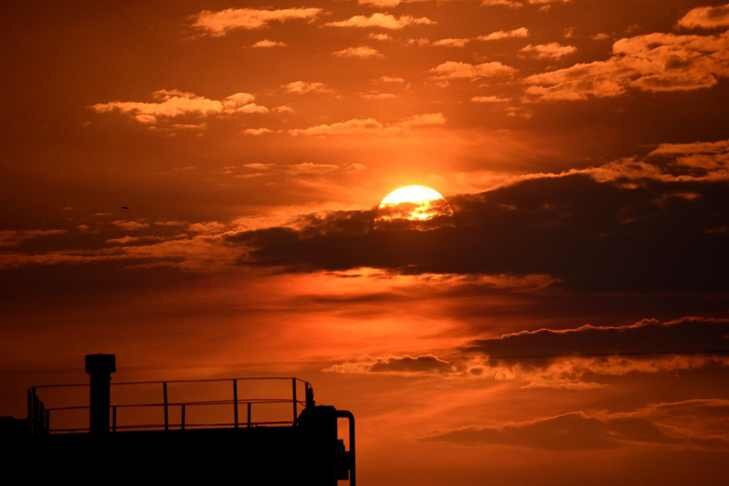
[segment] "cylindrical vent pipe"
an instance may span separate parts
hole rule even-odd
[[[115,355],[111,354],[91,354],[85,356],[85,369],[90,378],[89,421],[89,429],[92,434],[99,434],[109,432],[110,393],[111,374],[116,371],[115,360]]]

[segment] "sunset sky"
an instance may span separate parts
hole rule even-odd
[[[729,3],[704,0],[548,0],[124,1],[27,1],[4,4],[3,151],[0,167],[0,415],[25,415],[24,391],[30,384],[84,380],[82,358],[88,352],[116,352],[120,379],[197,378],[267,373],[298,376],[313,382],[319,401],[354,411],[359,425],[359,479],[363,486],[719,484],[729,455]],[[430,221],[385,225],[378,205],[394,188],[421,183],[445,195],[448,212]]]

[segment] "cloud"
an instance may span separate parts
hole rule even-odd
[[[368,100],[389,100],[396,99],[398,96],[392,93],[382,92],[365,92],[360,94],[361,97]]]
[[[729,318],[685,317],[669,321],[645,319],[633,324],[606,326],[583,325],[573,328],[525,330],[491,338],[474,340],[458,348],[440,351],[440,356],[428,355],[424,360],[380,358],[366,358],[338,363],[324,370],[329,372],[363,374],[376,372],[405,373],[409,375],[438,373],[444,378],[511,382],[524,389],[546,388],[568,390],[583,390],[603,388],[620,378],[640,374],[653,374],[706,369],[729,368]],[[525,285],[511,289],[497,284],[497,290],[534,292],[554,286],[556,282],[551,277],[534,275],[530,285],[526,279],[515,281],[515,285]],[[401,301],[412,301],[412,296],[393,287],[380,297],[374,296],[372,301],[394,305]],[[449,277],[436,281],[448,286],[450,296],[476,291],[475,282],[469,287]],[[360,295],[357,300],[329,301],[350,304],[365,301],[366,296]],[[437,298],[438,293],[427,293],[429,299]],[[419,287],[420,292],[428,292],[428,287]]]
[[[332,54],[336,57],[345,58],[368,59],[378,59],[385,58],[381,52],[374,48],[366,46],[357,46],[355,47],[351,47],[335,51]]]
[[[721,140],[723,141],[709,142],[699,142],[683,144],[661,144],[651,152],[651,155],[676,155],[699,154],[709,154],[718,155],[729,154],[729,140]]]
[[[215,233],[211,231],[206,233],[201,231],[188,234],[166,236],[158,235],[137,235],[106,239],[104,248],[73,249],[33,252],[0,253],[0,269],[4,270],[28,267],[46,267],[89,265],[114,265],[115,269],[165,268],[197,273],[215,273],[231,267],[239,256],[239,250],[223,244],[225,231]]]
[[[509,423],[494,427],[470,427],[453,430],[430,436],[425,440],[471,445],[500,445],[559,451],[575,451],[609,449],[638,444],[644,444],[726,450],[729,446],[726,436],[728,431],[725,423],[729,415],[729,400],[715,399],[698,399],[676,402],[657,403],[628,412],[579,411],[523,422]]]
[[[226,225],[217,221],[208,221],[206,222],[201,222],[190,224],[187,228],[189,232],[200,234],[215,234],[224,232],[227,229]]]
[[[322,136],[333,135],[351,135],[371,133],[384,130],[385,126],[380,122],[373,118],[358,118],[336,123],[318,125],[302,129],[293,129],[289,131],[292,135]]]
[[[524,3],[520,0],[481,0],[481,5],[488,7],[495,6],[513,8],[520,8],[524,6]]]
[[[168,227],[174,227],[185,226],[188,224],[184,221],[172,220],[167,220],[163,221],[157,221],[153,224],[157,226]]]
[[[601,326],[585,325],[574,328],[529,330],[486,339],[475,340],[461,350],[467,355],[474,354],[484,358],[473,360],[459,358],[463,364],[455,364],[462,370],[477,371],[477,377],[505,381],[519,381],[526,388],[586,389],[603,387],[599,380],[605,377],[619,377],[637,373],[652,374],[716,367],[729,367],[729,318],[686,317],[664,322],[653,319],[645,319],[634,324],[614,326]]]
[[[415,38],[407,39],[406,43],[408,44],[406,45],[413,45],[418,47],[422,47],[431,45],[431,41],[429,39],[420,37],[422,38]]]
[[[319,163],[306,162],[302,163],[291,164],[287,166],[288,173],[289,172],[296,175],[318,175],[325,174],[337,171],[340,169],[340,165],[325,163]]]
[[[328,94],[334,92],[327,85],[321,82],[316,82],[302,81],[295,81],[282,85],[282,87],[287,93],[301,95],[313,93]]]
[[[700,354],[729,354],[729,319],[685,318],[680,320],[664,322],[653,320],[645,320],[631,325],[621,326],[598,326],[586,325],[576,328],[555,330],[551,329],[541,329],[533,331],[525,331],[493,338],[473,341],[468,347],[468,351],[488,355],[491,359],[513,361],[542,359],[562,357],[629,356]]]
[[[108,113],[117,112],[128,116],[140,124],[154,126],[163,121],[167,121],[182,117],[203,117],[217,115],[252,114],[268,113],[267,107],[256,104],[254,95],[242,92],[235,93],[221,100],[212,99],[200,96],[193,93],[176,90],[159,90],[154,92],[152,97],[154,101],[150,102],[126,101],[114,101],[92,105],[91,109],[98,113]],[[181,124],[172,124],[170,128],[182,128]]]
[[[62,235],[67,233],[67,230],[61,229],[33,229],[31,230],[0,230],[0,248],[5,248],[16,247],[29,240],[37,239]]]
[[[571,3],[573,0],[481,0],[481,5],[488,7],[496,6],[501,7],[516,8],[520,8],[526,5],[532,5],[539,6],[543,9],[548,9],[553,4],[564,4]]]
[[[375,373],[386,372],[402,373],[415,372],[433,372],[437,373],[449,371],[452,367],[451,364],[436,357],[427,355],[429,356],[420,356],[414,357],[410,356],[396,357],[378,360],[370,366],[369,371]]]
[[[295,110],[289,106],[285,105],[282,105],[275,107],[270,110],[276,113],[283,113],[290,114],[295,112]]]
[[[471,102],[478,103],[492,104],[497,103],[506,103],[511,101],[511,98],[506,98],[495,96],[475,96],[471,98]]]
[[[108,245],[117,246],[124,246],[139,243],[149,243],[155,241],[159,241],[163,239],[163,238],[156,236],[134,236],[127,235],[120,237],[107,239],[106,242]]]
[[[378,81],[385,83],[402,84],[406,83],[406,81],[403,77],[387,76],[386,75],[379,78],[378,77]]]
[[[358,4],[378,8],[393,8],[399,6],[404,0],[358,0]]]
[[[36,266],[75,265],[125,260],[129,260],[127,256],[119,253],[115,254],[108,252],[68,251],[66,252],[57,252],[35,253],[31,254],[25,253],[0,253],[0,270],[12,269],[21,267]]]
[[[684,17],[679,20],[678,25],[683,28],[688,29],[719,29],[729,27],[729,3],[721,6],[712,6],[695,8],[689,11]]]
[[[247,128],[242,130],[243,135],[255,136],[259,136],[274,133],[274,130],[267,128]]]
[[[391,38],[393,37],[386,33],[369,33],[368,38],[379,41],[387,41],[393,39]]]
[[[529,36],[529,31],[526,27],[521,27],[508,31],[497,31],[487,34],[478,36],[474,39],[481,41],[494,41],[507,39],[512,38],[525,38]]]
[[[434,25],[436,22],[426,17],[415,17],[406,15],[398,17],[389,14],[379,13],[374,13],[368,16],[362,15],[357,15],[345,20],[327,23],[326,25],[335,27],[348,28],[379,28],[391,30],[398,30],[409,26],[418,25]]]
[[[463,62],[447,61],[429,70],[432,78],[440,81],[461,80],[493,79],[498,78],[508,78],[514,76],[517,70],[500,62],[496,61],[477,64],[471,64]]]
[[[459,48],[464,47],[472,40],[468,38],[445,38],[439,40],[432,43],[433,46],[452,47],[457,47]]]
[[[139,221],[127,220],[115,220],[111,222],[111,224],[121,229],[128,231],[137,231],[149,228],[150,224],[143,222]]]
[[[446,117],[441,113],[428,113],[424,114],[419,114],[411,116],[396,123],[394,127],[401,128],[414,128],[421,127],[440,126],[446,124]]]
[[[430,45],[438,47],[454,47],[461,48],[474,41],[494,41],[513,38],[524,38],[528,37],[529,33],[528,29],[524,27],[520,27],[509,31],[498,31],[474,37],[462,38],[446,38],[431,42],[427,39],[410,39],[408,43],[420,46],[425,46]]]
[[[448,373],[453,370],[452,364],[435,356],[429,355],[411,356],[408,355],[404,356],[399,356],[387,357],[355,362],[346,362],[333,365],[322,371],[328,372],[348,374],[377,373],[399,375],[426,374],[435,374]]]
[[[567,45],[563,45],[557,42],[553,42],[546,44],[540,44],[536,45],[530,44],[521,49],[520,52],[533,56],[539,59],[557,60],[574,53],[578,50],[575,46]]]
[[[285,43],[280,41],[276,41],[266,39],[255,42],[251,47],[256,48],[268,48],[281,47],[285,47],[288,45]]]
[[[529,5],[533,5],[540,6],[543,8],[555,4],[567,4],[572,2],[574,0],[525,0]]]
[[[203,10],[195,16],[192,27],[212,36],[222,36],[233,30],[241,29],[248,30],[263,28],[274,22],[284,22],[294,20],[304,20],[313,21],[324,11],[318,8],[259,9],[247,8],[235,9],[234,8],[217,11]]]
[[[724,274],[729,271],[729,258],[720,249],[726,242],[726,233],[709,231],[729,224],[729,196],[725,189],[729,174],[720,143],[703,146],[659,146],[654,154],[616,161],[600,166],[554,173],[540,173],[494,179],[493,188],[485,193],[448,197],[456,216],[447,221],[434,221],[434,229],[421,232],[417,227],[373,228],[374,211],[353,211],[333,213],[309,220],[300,227],[276,227],[231,235],[232,241],[247,249],[242,264],[281,267],[294,271],[311,270],[340,270],[368,267],[404,273],[552,275],[569,288],[611,291],[712,291],[729,290]],[[439,116],[423,116],[388,125],[370,117],[297,130],[298,135],[387,134],[421,123],[441,123]],[[702,153],[702,164],[685,165],[685,155],[659,155],[666,152],[691,151],[694,158],[700,150],[719,153]]]
[[[676,176],[691,180],[729,180],[729,140],[713,142],[699,142],[683,144],[661,144],[649,154],[649,157],[667,159],[675,166],[685,172]]]
[[[687,91],[713,87],[721,77],[729,77],[729,32],[716,36],[678,35],[657,33],[621,39],[613,44],[613,56],[608,60],[576,65],[566,68],[527,77],[525,82],[528,86],[525,94],[534,101],[581,101],[593,97],[602,98],[622,95],[632,89],[651,92]]]
[[[410,117],[393,123],[384,123],[372,118],[359,118],[328,124],[324,124],[301,129],[295,129],[289,130],[290,134],[297,136],[301,135],[312,136],[355,135],[371,134],[394,135],[401,133],[404,130],[416,128],[421,128],[444,125],[446,121],[445,117],[440,113],[430,113],[415,115]]]

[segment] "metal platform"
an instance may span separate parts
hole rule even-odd
[[[220,466],[243,473],[243,484],[299,484],[315,486],[334,486],[343,479],[356,486],[355,423],[352,412],[315,403],[312,384],[294,377],[238,377],[218,379],[112,382],[111,375],[117,369],[114,355],[89,355],[85,360],[91,383],[34,386],[27,391],[27,419],[0,423],[0,445],[12,451],[11,467],[32,458],[32,464],[44,464],[56,479],[78,479],[80,470],[91,474],[90,478],[101,478],[113,472],[114,477],[188,480],[192,477],[215,478]],[[341,420],[347,421],[343,437],[339,437]]]

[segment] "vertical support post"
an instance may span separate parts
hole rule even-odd
[[[44,423],[44,431],[45,435],[50,433],[51,415],[51,411],[49,410],[45,410]]]
[[[239,420],[238,397],[238,380],[233,378],[233,386],[234,416],[234,427],[237,429],[239,425]]]
[[[313,410],[316,404],[314,398],[314,392],[312,387],[309,383],[305,383],[305,407],[310,410]]]
[[[181,423],[180,421],[181,428],[184,432],[186,425],[186,404],[182,404],[181,407],[181,413],[180,411],[181,417]]]
[[[36,391],[34,387],[28,389],[27,396],[27,415],[28,429],[32,435],[35,431],[35,425],[34,421],[35,413],[35,405]]]
[[[115,405],[113,406],[112,407],[112,432],[116,432],[117,430],[117,406]]]
[[[89,402],[90,406],[89,413],[90,419],[89,429],[92,434],[100,434],[107,433],[109,430],[111,374],[116,371],[115,359],[115,355],[111,354],[93,354],[85,356],[85,368],[90,378],[90,397]]]
[[[349,447],[349,451],[346,452],[347,466],[349,470],[349,482],[350,486],[356,486],[356,448],[355,425],[355,418],[351,411],[344,410],[337,410],[336,413],[337,418],[342,418],[347,419],[348,423]]]
[[[44,422],[45,410],[42,402],[38,401],[37,403],[35,420],[38,426],[38,431],[41,435],[45,433],[44,426]]]
[[[292,426],[296,426],[297,422],[297,414],[298,416],[297,409],[298,405],[297,400],[297,382],[296,378],[291,378],[292,386],[292,397],[293,409]]]
[[[163,382],[163,401],[164,423],[164,431],[168,431],[169,424],[168,401],[168,386],[167,382]]]
[[[251,402],[247,402],[247,427],[251,429],[252,423],[252,404]]]

